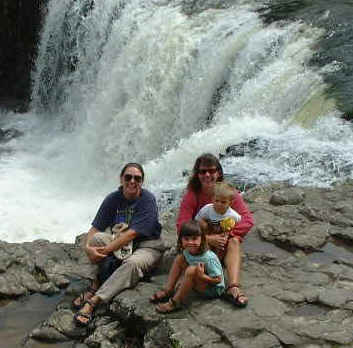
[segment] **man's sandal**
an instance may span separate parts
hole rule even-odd
[[[82,312],[82,309],[75,314],[74,316],[74,320],[77,326],[84,327],[88,326],[91,321],[92,321],[94,312],[95,305],[92,301],[88,300],[87,300],[83,303],[82,308],[87,304],[91,306],[92,310],[90,313],[86,313]],[[87,321],[83,321],[78,318],[83,318],[87,319]]]
[[[246,307],[248,303],[248,299],[243,292],[241,292],[240,288],[240,284],[234,283],[228,286],[226,291],[223,295],[222,297],[227,301],[231,303],[235,306],[240,307]],[[232,295],[234,294],[227,292],[231,289],[232,289],[235,288],[236,290],[236,295]]]
[[[95,289],[90,286],[88,287],[87,287],[85,291],[80,294],[79,297],[74,298],[72,301],[72,308],[76,310],[78,310],[83,306],[85,302],[95,295],[97,289]],[[79,300],[79,304],[78,304],[75,302],[78,298]],[[89,297],[86,296],[90,295],[89,296]]]
[[[152,295],[152,297],[150,297],[150,302],[153,303],[167,302],[173,294],[173,291],[168,291],[164,289],[161,289]]]
[[[169,313],[174,312],[182,308],[182,303],[180,302],[175,301],[173,298],[170,298],[168,302],[164,303],[160,303],[155,307],[156,311],[160,313],[165,314]]]

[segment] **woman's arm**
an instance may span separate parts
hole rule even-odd
[[[182,223],[192,220],[195,215],[196,215],[197,205],[197,201],[196,196],[192,191],[188,191],[183,197],[180,206],[176,224],[178,234],[179,234]]]
[[[230,233],[231,236],[235,236],[240,237],[241,240],[250,230],[253,227],[254,223],[252,214],[245,203],[240,193],[237,192],[231,206],[237,213],[241,215],[241,220],[237,223],[235,227]]]
[[[92,226],[88,232],[86,240],[84,247],[84,249],[88,257],[92,263],[97,263],[107,256],[106,255],[106,254],[101,252],[97,247],[90,246],[90,241],[95,233],[99,232],[99,230],[93,226]]]
[[[137,237],[137,232],[132,229],[127,229],[129,230],[125,231],[119,235],[119,237],[115,239],[106,246],[104,247],[99,247],[98,250],[103,254],[107,255],[115,251],[120,249],[125,245],[129,243],[129,242]]]
[[[205,266],[203,263],[199,263],[196,268],[198,277],[203,281],[209,284],[213,284],[213,285],[217,284],[221,282],[222,278],[221,276],[217,276],[213,277],[210,276],[205,273]]]

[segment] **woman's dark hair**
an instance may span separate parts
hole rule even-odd
[[[142,178],[142,183],[144,180],[144,176],[145,176],[143,168],[139,163],[131,162],[125,165],[121,171],[120,176],[120,178],[122,178],[125,172],[128,168],[133,167],[137,169],[141,172]]]
[[[198,194],[201,190],[201,183],[198,176],[200,166],[202,165],[208,167],[215,166],[219,174],[217,181],[223,181],[224,176],[222,167],[217,157],[210,153],[204,153],[197,158],[194,165],[192,175],[188,183],[187,188],[188,189]]]
[[[194,220],[190,220],[182,224],[179,235],[178,234],[177,249],[180,254],[183,250],[182,245],[182,238],[188,236],[201,236],[201,238],[200,253],[204,253],[207,249],[208,251],[208,246],[206,238],[204,232],[202,231],[198,222]]]

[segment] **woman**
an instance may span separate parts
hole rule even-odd
[[[112,298],[123,290],[135,286],[140,279],[155,266],[160,259],[164,250],[163,243],[160,238],[161,226],[158,220],[158,212],[155,198],[152,193],[142,188],[144,173],[142,166],[137,163],[127,163],[120,173],[120,181],[121,185],[118,190],[111,193],[104,200],[99,209],[88,233],[86,242],[84,246],[87,255],[91,262],[102,265],[122,248],[133,241],[133,252],[121,262],[120,266],[102,283],[97,279],[102,279],[98,273],[96,279],[92,279],[91,285],[86,291],[73,301],[73,306],[80,309],[74,317],[77,325],[86,326],[91,321],[94,308],[102,301],[109,302]],[[126,223],[129,228],[114,238],[111,232],[111,227]],[[107,268],[102,266],[100,270]]]
[[[238,306],[246,306],[249,300],[240,289],[241,250],[240,245],[245,235],[249,232],[253,225],[253,220],[252,215],[243,200],[240,194],[236,192],[231,206],[237,213],[241,215],[241,220],[237,224],[235,230],[235,236],[228,240],[224,235],[216,234],[207,236],[207,241],[211,248],[218,254],[224,254],[223,262],[226,268],[228,282],[228,286],[224,298]],[[194,218],[200,209],[205,205],[211,203],[213,196],[213,192],[216,182],[223,181],[223,170],[219,161],[214,155],[207,153],[197,158],[193,169],[193,173],[189,181],[186,192],[182,199],[177,222],[177,231],[179,232],[182,224]]]

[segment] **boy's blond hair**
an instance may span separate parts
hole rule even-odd
[[[217,182],[215,185],[214,192],[214,196],[219,196],[228,198],[229,200],[233,200],[235,192],[235,188],[227,182],[223,181],[224,182]]]

